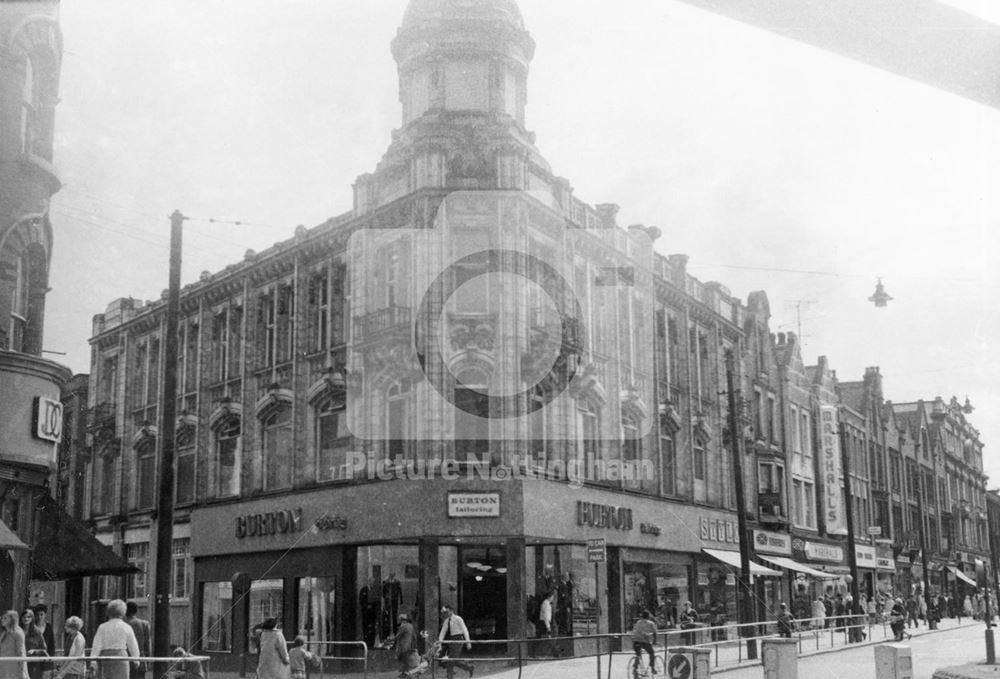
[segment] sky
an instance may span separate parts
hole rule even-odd
[[[619,223],[660,226],[659,252],[689,254],[689,271],[703,281],[719,281],[744,301],[752,290],[768,292],[774,331],[801,333],[806,364],[825,354],[842,381],[860,381],[867,366],[880,367],[886,397],[896,402],[968,396],[976,410],[970,417],[986,444],[985,465],[993,486],[1000,485],[1000,277],[991,269],[1000,258],[1000,112],[672,0],[520,0],[519,5],[537,46],[528,81],[527,125],[556,174],[569,178],[577,197],[589,203],[619,203]],[[65,50],[56,120],[55,160],[65,187],[51,201],[55,240],[46,313],[45,349],[75,372],[89,372],[91,318],[119,296],[158,300],[167,283],[169,215],[176,208],[193,219],[185,223],[183,284],[291,237],[297,225],[313,226],[351,209],[353,180],[374,168],[401,122],[395,65],[388,49],[406,7],[406,0],[180,0],[166,4],[125,0],[62,0],[61,19]],[[1000,24],[1000,4],[986,0],[951,0],[951,4]],[[880,276],[893,300],[884,309],[867,302]]]

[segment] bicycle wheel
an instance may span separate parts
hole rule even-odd
[[[659,655],[654,655],[653,670],[656,674],[661,675],[664,673],[664,663],[663,658]]]
[[[627,664],[627,672],[626,676],[632,679],[636,679],[642,676],[642,670],[643,668],[637,656],[632,655]]]

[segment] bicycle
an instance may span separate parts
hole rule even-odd
[[[627,676],[632,679],[645,679],[650,676],[650,668],[647,662],[647,655],[644,650],[640,655],[632,655],[629,660],[627,666]],[[653,674],[663,675],[663,661],[659,656],[654,654]]]

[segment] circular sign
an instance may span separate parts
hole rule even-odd
[[[666,669],[666,676],[670,679],[689,679],[692,675],[692,669],[690,660],[686,655],[678,654],[674,654],[669,657]]]

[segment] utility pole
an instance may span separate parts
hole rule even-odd
[[[174,498],[174,458],[176,421],[179,305],[183,215],[176,209],[171,216],[169,278],[164,345],[164,371],[162,396],[160,404],[161,418],[158,502],[155,520],[156,536],[155,572],[153,618],[153,656],[165,658],[170,656],[170,607]],[[154,678],[167,675],[169,663],[165,662],[154,665]]]
[[[925,529],[924,496],[926,489],[924,482],[924,475],[918,464],[914,466],[917,477],[915,486],[917,490],[918,511],[920,518],[918,532],[920,544],[922,574],[923,596],[927,612],[929,630],[938,628],[931,615],[931,603],[929,587],[929,577],[927,555],[927,545]],[[919,443],[917,449],[919,454]]]
[[[752,624],[748,626],[740,626],[741,636],[747,636],[747,658],[751,660],[757,659],[757,645],[755,635],[756,612],[753,604],[751,588],[750,559],[744,488],[742,434],[740,427],[735,380],[735,356],[732,349],[727,349],[725,353],[728,400],[730,440],[732,450],[740,551],[741,570],[737,575],[737,602],[740,622]]]
[[[851,487],[851,477],[850,454],[848,450],[845,424],[841,416],[839,424],[839,433],[844,483],[844,498],[848,537],[847,544],[848,558],[851,582],[850,583],[850,592],[852,600],[851,609],[852,618],[848,627],[849,633],[848,637],[850,642],[859,642],[861,638],[861,630],[853,626],[860,618],[860,594],[858,576],[853,505]]]

